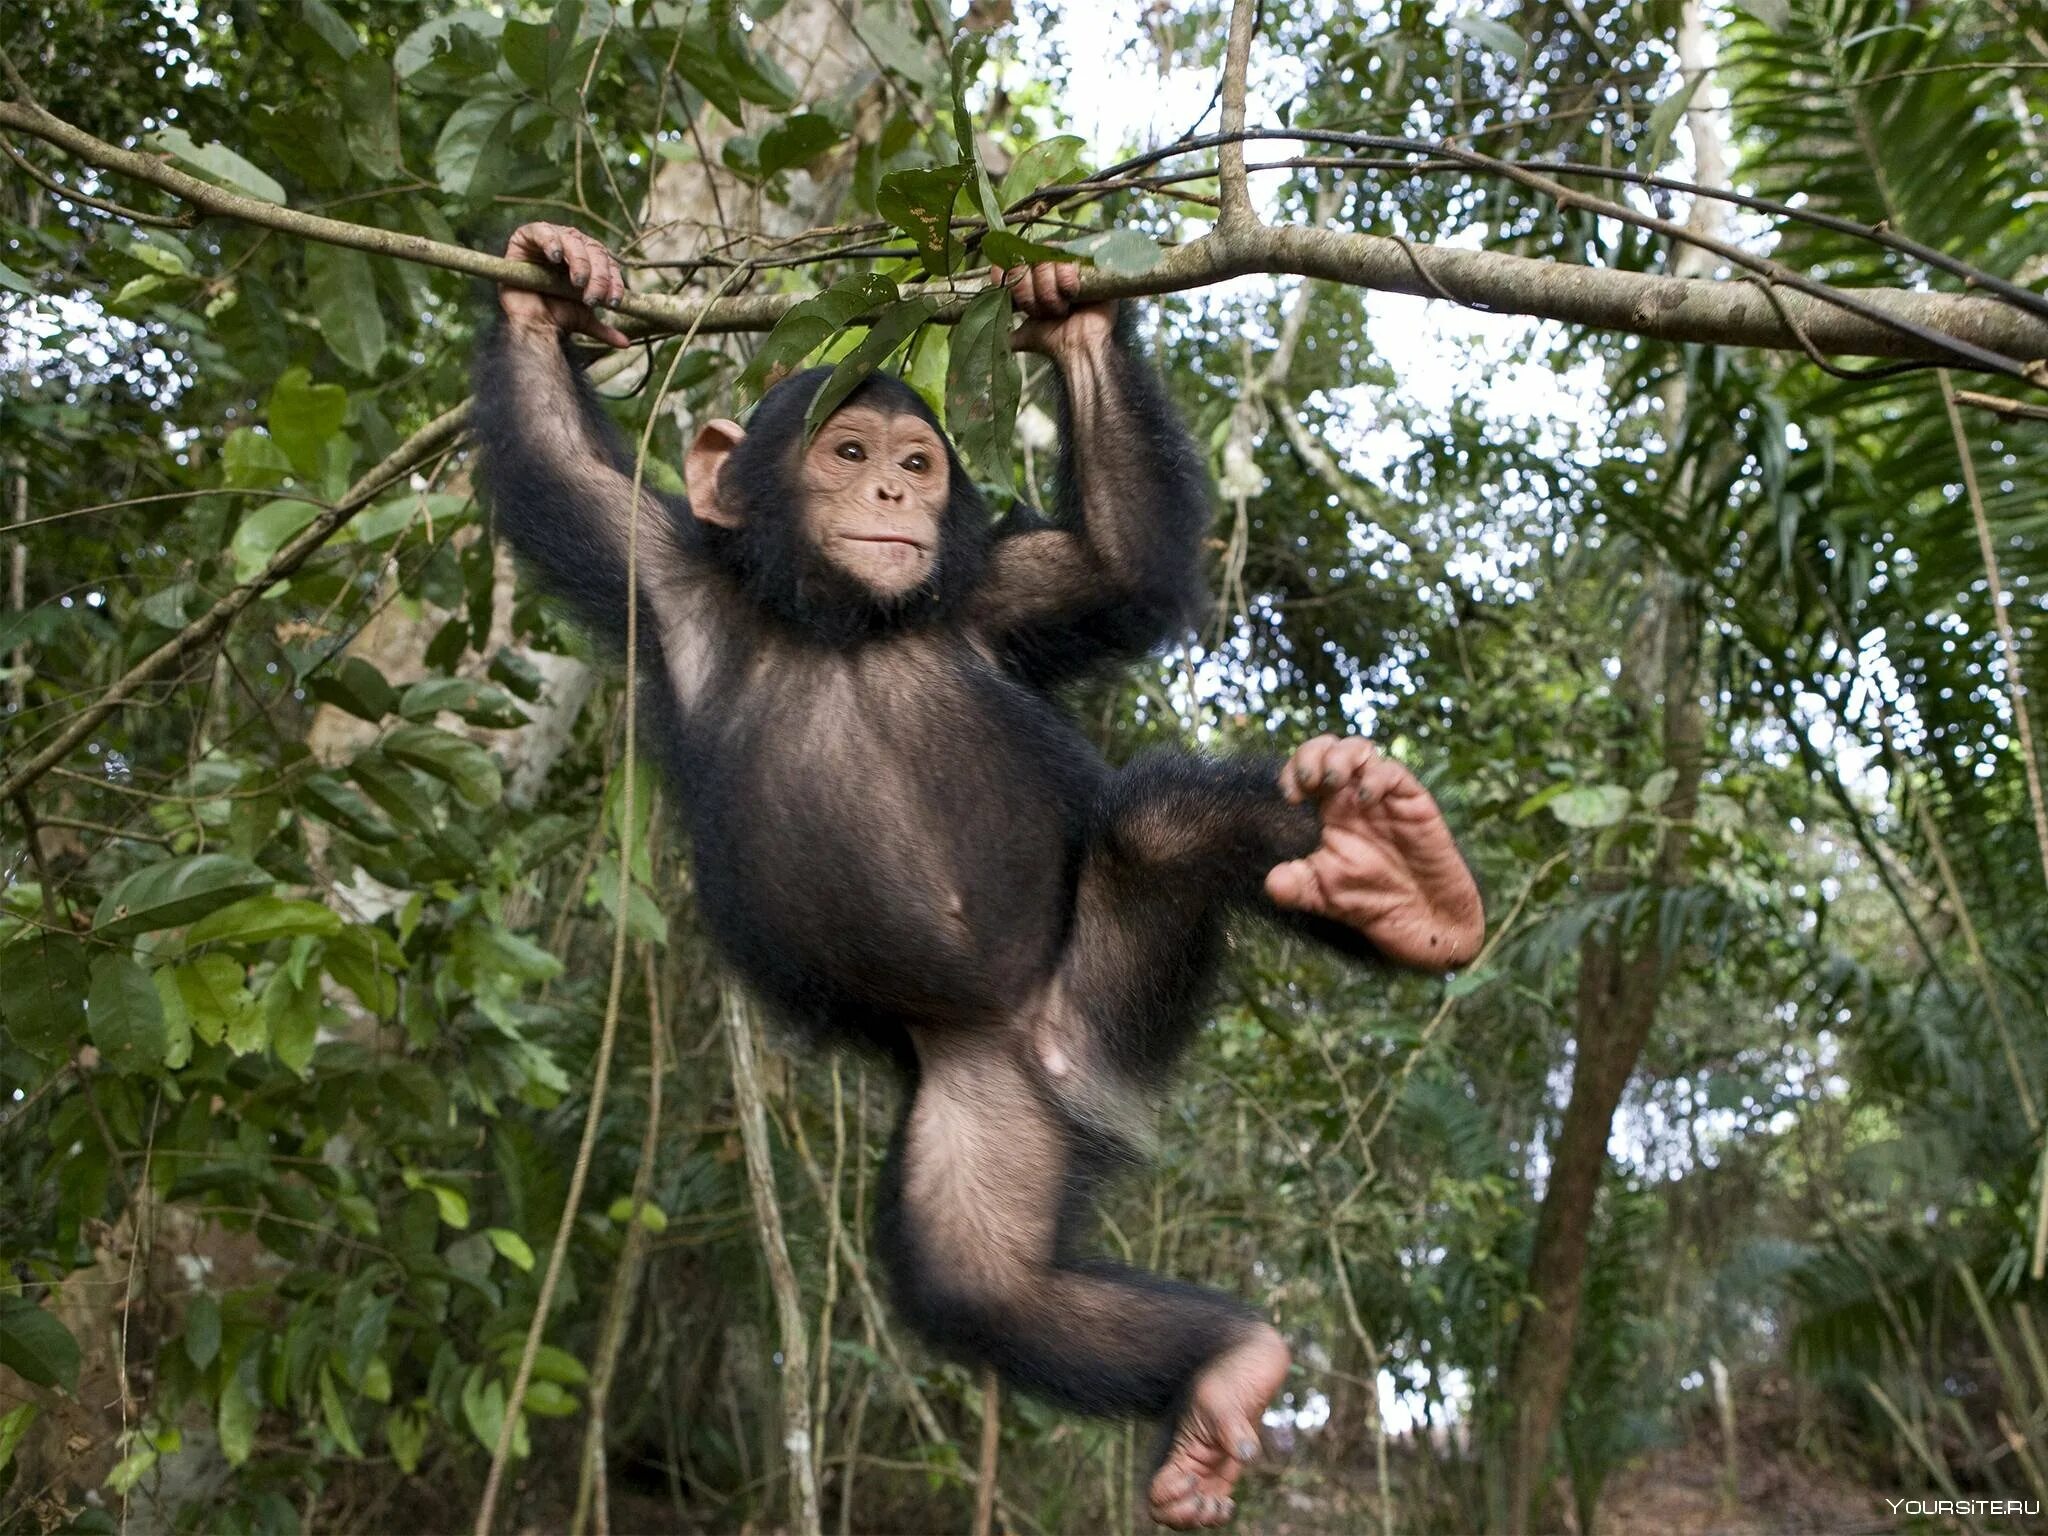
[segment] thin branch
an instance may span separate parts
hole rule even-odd
[[[1771,278],[1800,292],[1781,301],[1798,334],[1753,285],[1580,267],[1500,252],[1402,244],[1383,236],[1256,226],[1178,246],[1146,273],[1085,270],[1079,298],[1084,302],[1179,292],[1254,273],[1319,277],[1360,287],[1430,297],[1449,292],[1461,303],[1671,341],[1803,350],[1800,335],[1826,354],[1925,359],[2024,377],[2024,365],[2048,363],[2048,323],[1990,299],[1904,290],[1836,291],[1772,262],[1760,263]],[[190,202],[202,211],[312,239],[452,270],[499,283],[572,297],[562,279],[539,268],[411,235],[310,215],[207,184],[149,155],[118,148],[23,102],[0,102],[0,125],[35,135],[95,165],[143,180]],[[746,295],[707,301],[655,295],[625,294],[616,310],[650,330],[719,333],[766,331],[808,293]],[[1633,222],[1682,241],[1683,228],[1572,190],[1538,172],[1450,146],[1405,139],[1286,130],[1250,130],[1232,140],[1309,139],[1453,158],[1477,170],[1504,175],[1570,207]],[[939,299],[935,320],[956,321],[983,284],[976,280],[925,285],[917,291]],[[1167,154],[1220,147],[1221,135],[1176,144]],[[1725,258],[1758,270],[1761,258],[1719,247]],[[1103,176],[1121,175],[1161,157],[1155,154],[1109,169]]]
[[[1222,103],[1221,128],[1229,138],[1220,148],[1219,178],[1221,195],[1218,230],[1229,233],[1258,225],[1249,194],[1242,135],[1245,121],[1247,78],[1252,39],[1258,18],[1259,0],[1235,0],[1230,21],[1221,93]]]
[[[1988,411],[2006,420],[2037,420],[2048,421],[2048,407],[2019,401],[2004,397],[1974,391],[1956,390],[1957,403]]]

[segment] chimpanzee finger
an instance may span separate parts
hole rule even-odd
[[[1337,788],[1350,781],[1376,756],[1377,750],[1371,742],[1363,738],[1349,737],[1338,741],[1324,757],[1321,786],[1325,791]]]
[[[1303,796],[1313,794],[1321,787],[1324,757],[1335,744],[1337,739],[1327,734],[1313,738],[1297,748],[1283,773],[1282,786],[1289,800],[1298,802]]]
[[[1308,859],[1287,862],[1274,867],[1265,877],[1264,888],[1268,896],[1275,904],[1284,908],[1300,910],[1319,910],[1328,904],[1317,871]]]
[[[1058,290],[1068,301],[1078,298],[1081,282],[1080,268],[1078,263],[1064,262],[1054,265],[1055,277]]]
[[[1382,802],[1390,797],[1411,791],[1426,796],[1426,792],[1406,767],[1390,758],[1378,756],[1367,764],[1356,780],[1356,798],[1361,805],[1371,805]]]
[[[631,345],[631,338],[615,327],[586,311],[572,327],[580,333],[589,336],[615,348],[622,348]]]
[[[1028,264],[1015,268],[1015,281],[1013,285],[1014,303],[1027,314],[1036,317],[1042,314],[1042,303],[1038,293],[1033,270]]]
[[[1034,291],[1043,312],[1052,317],[1064,316],[1070,307],[1067,297],[1061,292],[1055,263],[1038,263],[1031,269]]]
[[[571,239],[561,242],[560,260],[564,266],[571,283],[581,293],[589,282],[589,259],[579,240]]]

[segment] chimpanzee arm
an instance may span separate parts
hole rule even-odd
[[[976,618],[1008,662],[1040,684],[1067,679],[1102,661],[1136,658],[1177,636],[1191,621],[1200,593],[1197,551],[1210,512],[1203,460],[1151,368],[1136,352],[1133,317],[1127,308],[1104,335],[1046,348],[1057,364],[1061,449],[1053,520],[1014,521],[1000,535],[978,598]]]
[[[594,635],[621,649],[625,638],[627,543],[634,503],[633,459],[575,361],[566,334],[545,325],[502,318],[481,346],[475,370],[473,422],[483,455],[480,478],[498,529]],[[642,483],[639,492],[639,533],[633,553],[641,597],[642,637],[660,645],[678,700],[687,707],[707,671],[706,617],[693,591],[701,574],[684,541],[688,506]]]

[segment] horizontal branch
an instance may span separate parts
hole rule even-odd
[[[1884,288],[1853,289],[1853,301],[1882,318],[1853,314],[1809,293],[1767,288],[1758,280],[1691,279],[1581,266],[1499,252],[1460,249],[1362,233],[1252,224],[1219,229],[1175,249],[1143,274],[1084,270],[1080,298],[1091,301],[1177,293],[1252,274],[1302,276],[1669,341],[1955,363],[1941,348],[1883,323],[1890,319],[2028,364],[2048,362],[2048,322],[1987,298]],[[566,280],[546,270],[418,236],[310,214],[230,191],[179,170],[160,157],[107,143],[28,102],[0,102],[0,125],[36,136],[94,166],[156,186],[206,215],[230,218],[300,237],[461,272],[488,281],[574,297]],[[765,332],[807,293],[699,299],[627,293],[615,309],[647,332]],[[927,285],[941,321],[956,320],[980,284],[972,281]]]

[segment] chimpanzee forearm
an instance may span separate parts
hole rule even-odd
[[[1057,523],[1080,534],[1104,583],[1164,638],[1189,619],[1199,595],[1198,551],[1210,510],[1203,459],[1153,369],[1138,353],[1134,311],[1125,305],[1107,345],[1067,349],[1058,354],[1060,454],[1055,510]]]
[[[475,367],[473,423],[482,452],[480,479],[500,533],[536,568],[546,585],[570,603],[582,624],[616,644],[623,641],[627,543],[633,499],[632,459],[593,391],[576,366],[566,336],[550,327],[501,320],[482,344]],[[647,576],[674,566],[670,514],[656,491],[642,486],[642,505],[647,509],[636,559]]]

